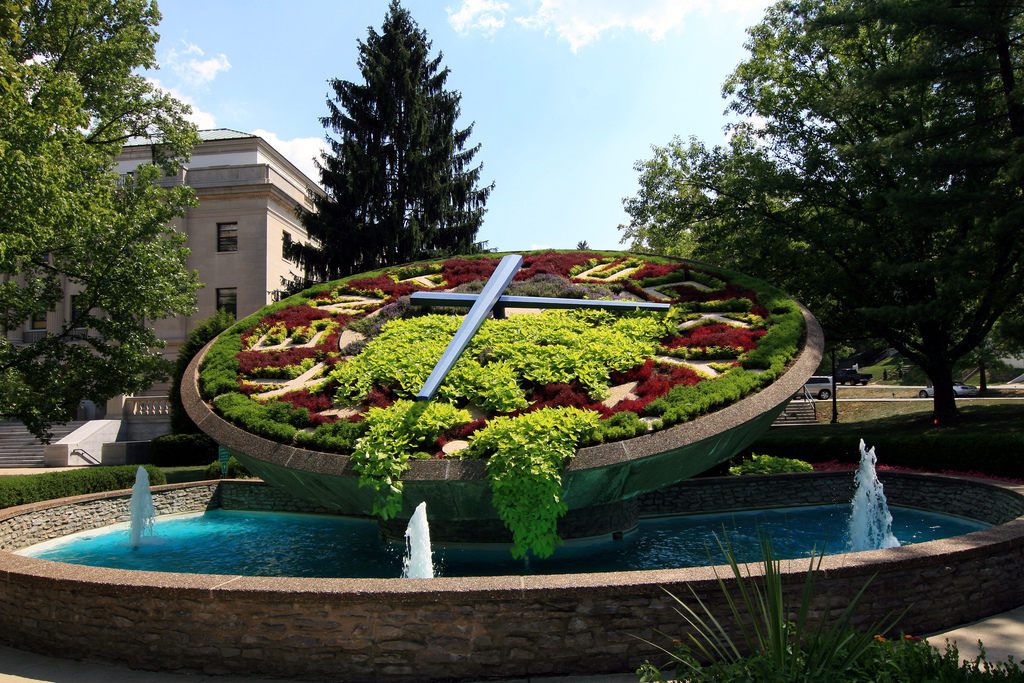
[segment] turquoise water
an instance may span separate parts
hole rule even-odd
[[[129,530],[109,527],[22,551],[25,555],[68,563],[127,569],[198,573],[309,577],[398,577],[401,573],[403,546],[382,540],[375,521],[324,516],[238,511],[213,510],[200,515],[157,519],[154,537],[146,537],[138,549],[129,548]],[[805,557],[817,550],[830,554],[845,552],[849,504],[642,520],[638,529],[619,541],[571,542],[564,545],[548,560],[513,561],[506,546],[463,548],[434,547],[435,572],[440,576],[573,573],[686,567],[723,563],[715,538],[725,532],[740,562],[760,560],[759,537],[767,534],[777,555],[786,558]],[[963,534],[989,526],[972,520],[894,506],[894,533],[903,545]]]

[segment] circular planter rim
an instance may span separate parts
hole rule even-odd
[[[816,370],[822,358],[824,338],[821,326],[806,308],[798,304],[805,322],[804,342],[796,357],[782,375],[766,387],[716,411],[665,429],[621,441],[580,448],[566,467],[567,476],[580,471],[631,461],[677,449],[709,438],[745,423],[789,400]],[[310,450],[270,440],[239,428],[217,415],[201,396],[199,389],[199,367],[216,338],[196,354],[183,375],[181,394],[185,410],[199,428],[222,446],[283,467],[321,474],[358,476],[351,467],[349,455]],[[402,480],[436,481],[485,478],[486,462],[482,460],[445,458],[426,460],[412,460]]]

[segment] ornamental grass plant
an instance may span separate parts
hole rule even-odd
[[[812,556],[805,574],[799,604],[791,605],[784,584],[781,560],[777,559],[767,538],[761,538],[762,558],[760,577],[749,565],[739,565],[727,538],[717,540],[731,571],[733,581],[729,582],[715,570],[718,586],[726,607],[725,614],[719,614],[690,587],[692,602],[688,602],[665,590],[675,603],[674,609],[689,627],[685,639],[672,639],[673,649],[642,639],[667,654],[678,679],[690,681],[766,681],[791,682],[866,680],[853,677],[875,640],[874,635],[887,633],[905,613],[890,614],[863,630],[854,628],[852,620],[861,599],[870,584],[870,580],[856,593],[839,615],[832,617],[826,609],[815,615],[813,608],[815,585],[823,555]],[[665,680],[660,667],[647,663],[637,671],[644,682]]]

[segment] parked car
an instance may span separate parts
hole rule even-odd
[[[969,397],[978,396],[979,391],[977,387],[970,385],[966,385],[955,381],[952,386],[953,392],[955,397]],[[923,389],[918,394],[920,398],[930,398],[934,397],[934,386],[928,386]]]
[[[813,376],[808,379],[804,385],[804,390],[813,397],[822,400],[826,400],[832,397],[832,376]]]
[[[868,373],[861,373],[851,368],[836,369],[835,380],[837,384],[862,385],[867,385],[873,376]]]

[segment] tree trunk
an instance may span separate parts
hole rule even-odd
[[[979,393],[985,393],[987,390],[987,378],[985,361],[982,359],[979,364]]]
[[[927,368],[928,377],[932,381],[934,390],[933,414],[936,425],[942,426],[956,423],[958,416],[952,385],[953,381],[952,363],[940,363],[932,365]]]

